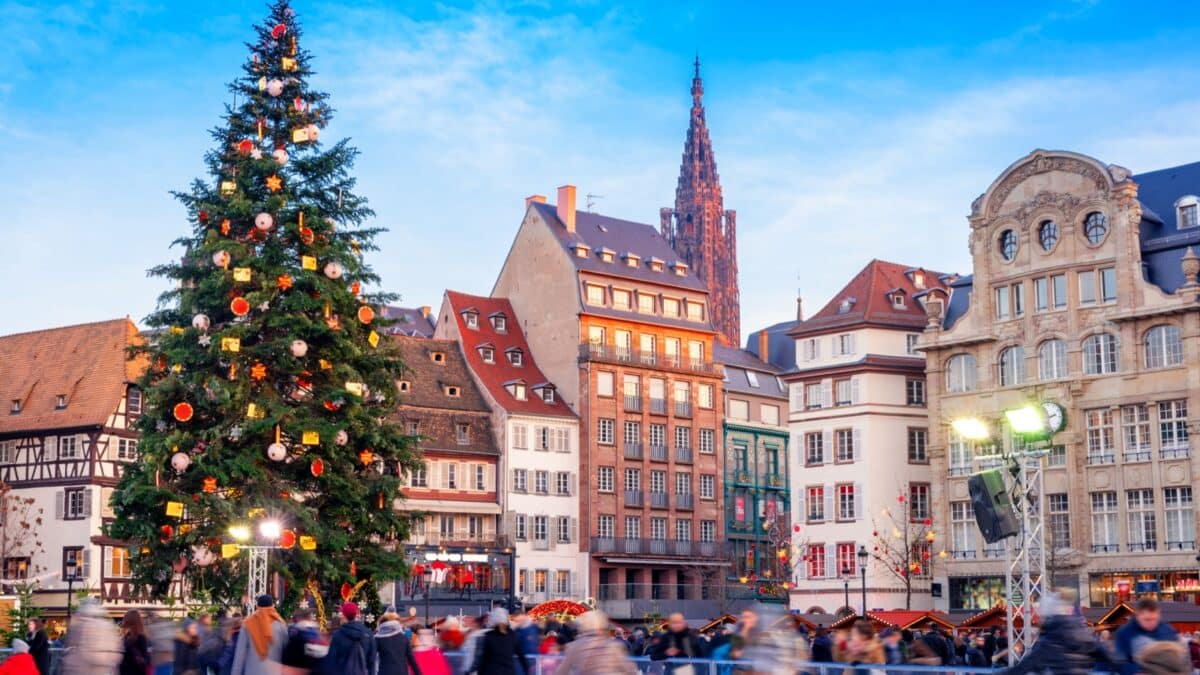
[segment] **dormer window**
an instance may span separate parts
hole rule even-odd
[[[579,243],[581,244],[576,244],[573,248],[576,257],[581,258],[588,258],[590,251],[590,247],[585,244]]]
[[[899,291],[892,293],[891,302],[894,309],[906,309],[906,300],[904,294]]]
[[[411,382],[407,380],[400,380],[397,384],[398,391],[401,393],[408,393],[411,389]]]
[[[687,276],[688,268],[687,264],[681,261],[677,261],[671,264],[671,268],[676,276]]]
[[[55,406],[56,410],[61,410],[67,408],[67,394],[60,394],[56,396],[56,404]]]
[[[639,266],[640,262],[640,256],[633,253],[628,252],[623,255],[623,259],[627,267],[635,268]]]
[[[676,298],[663,297],[661,301],[662,307],[662,312],[663,316],[671,318],[678,318],[680,314],[680,300]]]
[[[598,250],[598,254],[602,262],[609,263],[614,262],[615,258],[615,251],[607,248],[602,248]]]
[[[478,313],[473,311],[465,311],[463,314],[465,324],[469,329],[478,330]]]
[[[140,414],[142,411],[142,395],[140,389],[132,387],[128,389],[126,411],[130,414]]]
[[[505,333],[507,329],[507,317],[503,314],[498,313],[490,316],[491,325],[496,332],[501,333]]]
[[[555,395],[555,389],[550,386],[541,387],[541,397],[544,402],[550,404],[555,403],[556,396]]]
[[[494,348],[490,346],[480,346],[478,349],[482,360],[485,363],[491,364],[495,362],[494,355]]]
[[[699,322],[704,320],[704,303],[696,301],[690,300],[687,303],[687,318],[691,321]]]
[[[844,314],[850,312],[856,302],[855,298],[844,298],[838,308],[838,314]]]
[[[515,399],[522,401],[527,400],[527,385],[522,381],[514,381],[506,384],[506,388]]]
[[[513,348],[507,351],[508,360],[512,366],[518,367],[523,366],[523,351],[518,348]]]
[[[662,272],[664,267],[664,261],[656,257],[652,257],[648,259],[648,264],[651,271]]]
[[[925,276],[923,271],[915,271],[912,276],[912,281],[915,288],[920,289],[925,289]]]
[[[444,385],[444,389],[445,395],[451,398],[461,398],[461,388],[457,386],[453,385]]]
[[[1190,195],[1182,198],[1176,202],[1177,214],[1177,225],[1178,229],[1188,229],[1200,226],[1200,198]]]
[[[445,352],[431,352],[430,357],[433,362],[439,364],[445,364]]]
[[[623,310],[628,311],[632,309],[632,292],[628,290],[614,288],[612,291],[612,304],[614,309]]]
[[[22,404],[20,399],[14,399],[11,401],[10,414],[19,414],[22,408]]]

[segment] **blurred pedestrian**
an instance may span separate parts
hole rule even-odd
[[[64,658],[64,664],[60,675],[94,675],[112,672],[122,659],[122,647],[117,628],[107,616],[102,606],[92,598],[83,601],[74,616],[70,628],[70,646]]]
[[[1158,601],[1150,597],[1143,597],[1138,600],[1135,606],[1134,616],[1116,632],[1115,639],[1116,657],[1121,661],[1121,675],[1135,675],[1140,671],[1136,659],[1138,651],[1155,642],[1178,642],[1178,635],[1169,625],[1161,621],[1161,613]]]
[[[414,659],[421,675],[455,675],[443,651],[438,647],[436,638],[432,629],[420,629],[416,635],[417,644],[414,650]]]
[[[374,638],[379,660],[378,675],[417,675],[424,675],[415,659],[412,645],[401,624],[399,615],[393,612],[383,614]]]
[[[149,642],[146,636],[144,623],[138,610],[132,609],[127,611],[121,623],[121,628],[123,652],[119,667],[119,675],[146,675],[151,663],[150,659]]]
[[[176,633],[174,645],[174,655],[172,675],[200,675],[198,654],[200,641],[199,632],[199,623],[188,617],[183,623],[181,629]]]
[[[480,639],[476,658],[472,666],[479,675],[513,675],[517,672],[515,664],[519,664],[522,673],[528,675],[529,668],[525,658],[515,658],[522,654],[516,635],[509,623],[509,616],[507,610],[498,607],[493,609],[489,617],[489,628]]]
[[[1140,668],[1139,672],[1145,675],[1190,675],[1192,671],[1190,656],[1187,649],[1182,643],[1176,642],[1156,641],[1137,651],[1136,663]]]
[[[374,636],[359,619],[359,608],[355,602],[345,602],[341,607],[339,612],[344,621],[331,638],[329,651],[323,666],[324,672],[340,675],[371,675],[375,672],[377,657]]]
[[[827,628],[822,625],[818,625],[811,646],[811,657],[813,662],[822,663],[826,663],[833,662],[833,641]]]
[[[39,671],[43,675],[50,675],[50,662],[49,641],[44,628],[43,619],[34,617],[28,620],[27,625],[28,630],[25,639],[29,647],[29,653]]]
[[[279,672],[282,652],[287,640],[287,626],[275,608],[274,598],[267,593],[256,598],[256,611],[244,620],[238,638],[230,675],[273,675]]]
[[[689,627],[683,614],[677,612],[669,616],[666,630],[654,636],[648,652],[652,661],[683,659],[693,660],[706,658],[706,654],[704,646],[695,632]],[[668,675],[694,675],[697,670],[693,663],[673,663],[669,660],[664,671]]]
[[[1073,613],[1073,595],[1066,590],[1058,593],[1049,593],[1042,597],[1039,607],[1041,622],[1038,638],[1028,652],[1010,668],[1004,671],[1002,675],[1023,675],[1027,673],[1053,673],[1057,675],[1086,675],[1102,666],[1112,665],[1107,654],[1081,616]],[[1013,645],[1013,649],[1021,649],[1023,645],[1019,642]],[[1140,672],[1134,663],[1134,672]]]
[[[14,639],[11,646],[12,654],[0,666],[0,675],[41,675],[34,660],[30,654],[28,643],[20,639]]]
[[[857,667],[851,671],[855,675],[870,675],[871,668],[859,667],[868,664],[885,664],[885,659],[882,645],[875,633],[874,627],[870,621],[861,619],[854,623],[841,650],[840,661]]]
[[[314,618],[314,611],[309,608],[299,608],[292,615],[292,624],[288,629],[288,637],[281,657],[282,675],[307,675],[314,672],[321,661],[328,652],[329,646],[322,635]]]
[[[634,675],[639,671],[620,644],[609,636],[609,620],[603,612],[592,610],[578,617],[577,622],[578,635],[575,640],[566,646],[563,659],[557,666],[556,675]]]
[[[243,621],[241,616],[235,615],[228,618],[222,626],[222,633],[225,643],[224,649],[219,659],[217,672],[221,675],[231,675],[237,644],[239,639]]]

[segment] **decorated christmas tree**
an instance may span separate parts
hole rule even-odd
[[[287,0],[278,0],[256,33],[243,74],[230,87],[234,98],[205,158],[209,176],[177,196],[187,209],[192,230],[175,242],[183,254],[150,272],[173,283],[147,321],[155,330],[144,349],[150,366],[141,383],[148,404],[139,422],[141,462],[128,465],[112,500],[116,516],[107,533],[130,544],[134,583],[158,598],[183,595],[236,604],[247,593],[247,545],[270,545],[269,567],[286,581],[286,605],[310,591],[327,601],[350,595],[370,599],[375,584],[402,576],[406,519],[394,509],[404,472],[416,465],[412,441],[388,417],[396,402],[396,380],[403,367],[385,338],[374,308],[390,297],[365,291],[379,280],[362,258],[379,231],[364,224],[373,213],[356,193],[350,171],[357,152],[343,140],[326,147],[319,139],[332,114],[325,94],[309,89],[310,56],[302,47],[302,31]]]

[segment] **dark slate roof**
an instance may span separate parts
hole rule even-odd
[[[943,327],[950,330],[954,325],[969,309],[972,291],[973,275],[969,275],[958,279],[948,284],[950,291],[950,299],[944,316]]]
[[[430,311],[430,307],[420,307],[412,308],[387,305],[383,309],[383,318],[396,321],[385,329],[386,334],[401,335],[422,338],[432,338],[435,327],[434,322],[435,318]]]
[[[777,398],[787,399],[788,393],[778,378],[780,369],[759,359],[755,354],[747,350],[714,345],[713,350],[714,361],[724,365],[725,381],[722,387],[727,391]],[[746,372],[753,371],[757,374],[758,387],[752,387],[749,383]]]
[[[457,341],[414,338],[407,336],[391,336],[398,347],[407,373],[401,378],[410,381],[410,391],[397,394],[400,406],[413,406],[460,411],[491,412],[470,374],[463,354]],[[459,387],[459,397],[447,396],[444,389],[446,385]],[[444,354],[444,362],[438,363],[432,359],[434,353]]]
[[[680,259],[664,237],[652,226],[584,211],[576,211],[576,232],[568,232],[557,216],[556,205],[534,202],[530,204],[549,223],[557,226],[551,228],[576,268],[585,271],[705,292],[706,286],[690,267],[685,276],[677,276],[669,266]],[[641,257],[638,267],[628,267],[622,258],[627,251]],[[591,250],[586,258],[579,258],[571,248],[578,243],[586,244]],[[614,263],[602,262],[598,253],[603,247],[615,252]],[[651,271],[648,260],[655,256],[665,262],[662,272]]]
[[[759,357],[759,334],[764,331],[768,334],[768,359],[775,367],[785,371],[793,370],[796,366],[795,349],[795,340],[788,333],[802,322],[796,320],[792,320],[774,324],[753,332],[747,337],[746,351]]]

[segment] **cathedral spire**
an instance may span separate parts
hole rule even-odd
[[[709,286],[710,298],[709,317],[722,342],[734,346],[740,345],[740,315],[737,280],[736,243],[736,212],[724,210],[722,191],[706,122],[703,101],[703,84],[700,74],[699,54],[694,59],[694,75],[691,88],[692,104],[678,181],[674,209],[662,209],[661,222],[662,233],[672,245],[677,253]]]

